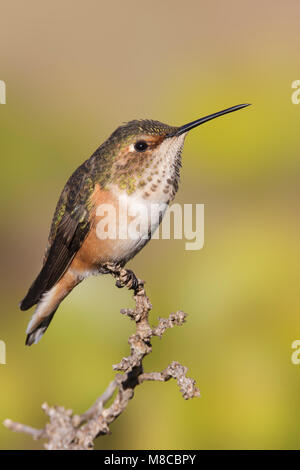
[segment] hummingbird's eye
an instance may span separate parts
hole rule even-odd
[[[139,152],[143,152],[144,151],[148,148],[148,143],[143,140],[139,140],[141,141],[137,141],[134,145],[134,149]]]

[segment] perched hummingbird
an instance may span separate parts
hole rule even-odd
[[[117,128],[107,140],[94,152],[92,156],[76,169],[67,182],[58,201],[52,223],[42,269],[20,305],[21,310],[26,310],[37,304],[36,309],[27,328],[26,344],[30,345],[38,342],[48,327],[61,301],[70,293],[73,288],[89,275],[109,273],[108,265],[123,266],[143,248],[161,221],[161,216],[152,219],[138,238],[120,237],[103,239],[97,236],[97,225],[99,218],[96,208],[103,204],[109,204],[117,208],[125,201],[129,209],[139,204],[148,209],[154,203],[169,204],[177,192],[180,175],[181,153],[186,135],[192,129],[212,119],[248,106],[248,104],[241,104],[204,117],[180,127],[172,127],[157,121],[147,120],[134,120]]]

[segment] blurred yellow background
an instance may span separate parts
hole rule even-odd
[[[48,331],[38,346],[24,347],[26,325],[32,312],[19,312],[18,304],[39,270],[55,205],[61,190],[72,171],[93,152],[120,123],[135,118],[151,118],[177,126],[224,108],[244,102],[252,103],[252,107],[210,122],[190,133],[185,144],[181,184],[176,203],[205,203],[205,245],[202,251],[185,251],[185,241],[153,240],[128,266],[147,282],[147,291],[154,306],[151,322],[181,308],[189,314],[186,326],[167,332],[163,340],[153,340],[153,353],[145,362],[145,370],[161,370],[174,359],[185,364],[201,389],[202,398],[184,402],[174,382],[143,384],[125,412],[111,427],[112,435],[97,439],[97,449],[155,449],[300,448],[300,366],[291,364],[292,342],[300,338],[299,289],[299,131],[300,105],[291,104],[292,81],[299,79],[299,1],[177,1],[70,1],[1,1],[0,32],[0,79],[7,83],[7,105],[0,105],[1,193],[1,292],[0,337],[7,345],[7,365],[0,365],[0,422],[8,417],[41,428],[46,420],[39,406],[45,401],[73,408],[78,413],[87,409],[114,376],[111,366],[128,353],[127,339],[134,326],[119,313],[120,308],[134,305],[129,292],[116,289],[110,276],[92,278],[81,285],[64,301]],[[40,449],[42,444],[0,426],[1,449]]]

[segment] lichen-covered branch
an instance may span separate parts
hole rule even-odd
[[[155,336],[161,337],[168,328],[183,325],[186,319],[186,314],[180,310],[166,318],[159,318],[159,323],[155,328],[151,328],[149,321],[149,313],[152,307],[144,288],[144,282],[136,278],[132,272],[117,266],[107,265],[107,268],[116,279],[116,286],[121,287],[126,287],[134,290],[135,309],[121,309],[122,314],[126,315],[135,322],[136,332],[129,337],[130,354],[122,359],[119,364],[112,366],[117,372],[114,379],[104,392],[86,412],[80,415],[74,414],[72,410],[59,406],[52,407],[45,403],[41,407],[50,420],[43,429],[35,429],[26,425],[14,422],[8,419],[4,421],[4,425],[12,431],[30,434],[35,439],[46,439],[45,448],[51,450],[65,449],[70,450],[76,450],[93,449],[95,437],[110,433],[109,425],[124,411],[134,394],[135,387],[146,381],[158,381],[165,382],[172,378],[176,380],[183,398],[188,399],[201,395],[194,380],[186,376],[187,368],[175,361],[170,364],[161,372],[143,372],[143,358],[152,352],[151,339]],[[110,406],[105,407],[106,403],[116,394]]]

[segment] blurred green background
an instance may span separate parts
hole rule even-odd
[[[46,420],[39,406],[45,401],[73,408],[78,413],[88,408],[113,377],[112,366],[128,353],[127,339],[134,326],[119,313],[120,308],[134,305],[130,293],[115,288],[111,276],[92,278],[82,284],[63,302],[49,330],[38,346],[24,347],[25,329],[32,312],[19,312],[18,304],[40,268],[53,212],[61,190],[70,174],[120,123],[135,118],[153,118],[176,126],[237,103],[250,102],[252,107],[211,122],[192,132],[186,140],[180,189],[175,202],[205,204],[205,247],[199,251],[185,251],[183,241],[154,240],[128,265],[147,282],[147,290],[154,306],[151,322],[181,308],[189,314],[186,326],[168,331],[162,341],[153,340],[153,353],[145,362],[145,370],[161,370],[173,359],[185,364],[201,389],[202,398],[184,402],[174,382],[143,384],[125,412],[111,427],[112,435],[97,439],[97,449],[155,449],[300,448],[300,366],[291,364],[292,342],[300,337],[299,292],[299,131],[300,105],[291,104],[291,82],[299,78],[299,25],[300,5],[298,1],[177,1],[70,1],[1,1],[0,35],[1,79],[7,83],[7,105],[0,105],[1,193],[1,294],[0,337],[7,345],[7,365],[0,365],[0,422],[8,417],[41,428]],[[0,426],[1,449],[40,449],[43,444]]]

